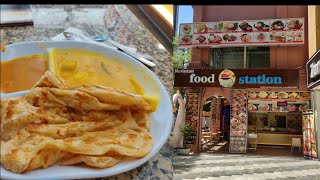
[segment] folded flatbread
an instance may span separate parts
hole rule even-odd
[[[46,168],[54,164],[66,165],[70,165],[82,163],[97,168],[104,168],[113,166],[119,162],[124,158],[129,157],[139,158],[145,156],[151,151],[153,142],[152,137],[149,133],[150,121],[149,116],[152,111],[149,104],[141,97],[128,94],[112,88],[95,85],[70,86],[67,82],[47,71],[35,85],[24,97],[20,97],[1,99],[1,164],[7,169],[13,172],[20,173],[39,168]]]

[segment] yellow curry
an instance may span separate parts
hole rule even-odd
[[[31,89],[33,86],[48,69],[48,63],[49,65],[49,70],[54,74],[64,79],[72,85],[92,84],[96,84],[109,87],[113,87],[128,93],[141,95],[151,106],[152,110],[156,110],[159,102],[159,97],[152,95],[145,95],[145,90],[141,84],[129,71],[126,67],[117,62],[117,59],[109,59],[99,53],[75,49],[52,49],[49,54],[49,64],[44,55],[35,54],[35,55],[23,57],[11,60],[7,62],[1,62],[1,93],[8,93]]]
[[[52,72],[58,76],[64,79],[68,82],[73,85],[90,84],[97,84],[105,86],[117,88],[123,91],[130,93],[142,95],[145,93],[144,89],[138,81],[127,69],[116,62],[116,60],[107,58],[100,53],[74,49],[52,49],[50,52],[50,58],[49,67]]]
[[[26,90],[30,89],[40,78],[45,72],[48,68],[48,64],[46,59],[45,59],[43,55],[40,55],[36,54],[34,55],[18,58],[5,62],[1,62],[1,82],[0,84],[2,93],[8,93]]]

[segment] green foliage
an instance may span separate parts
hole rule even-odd
[[[183,135],[185,140],[190,141],[192,140],[192,126],[188,124],[186,124],[180,127],[180,131],[181,131]]]
[[[189,64],[191,60],[191,48],[180,48],[178,47],[179,41],[179,37],[177,33],[173,40],[173,65],[174,69],[184,69],[184,66]]]

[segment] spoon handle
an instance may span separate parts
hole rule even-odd
[[[150,67],[155,67],[156,65],[156,64],[148,60],[143,57],[139,57],[137,54],[132,52],[120,47],[108,40],[107,41],[107,42],[113,45],[119,49],[121,51],[134,58],[138,60],[146,65]]]

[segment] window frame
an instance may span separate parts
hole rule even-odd
[[[210,51],[210,59],[209,63],[210,67],[215,68],[213,69],[218,69],[218,63],[217,56],[215,54],[217,49],[221,49],[219,48],[211,48]],[[250,69],[249,64],[250,66],[250,59],[248,59],[247,55],[248,51],[247,51],[249,47],[247,46],[240,46],[243,47],[243,67],[240,69]],[[270,46],[269,48],[269,67],[265,67],[267,68],[270,68]],[[269,47],[267,46],[261,46],[264,47]],[[221,47],[224,48],[226,47]],[[231,46],[230,48],[232,48]]]

